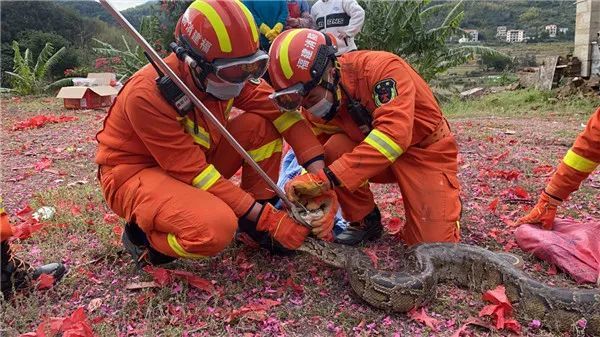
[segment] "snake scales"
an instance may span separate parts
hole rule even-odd
[[[534,280],[513,265],[505,256],[479,247],[463,244],[438,243],[422,244],[409,249],[405,255],[402,269],[396,272],[376,270],[367,255],[358,249],[309,238],[299,249],[316,257],[331,266],[345,269],[349,276],[351,286],[358,296],[374,307],[390,311],[405,312],[425,304],[435,298],[436,286],[439,282],[452,282],[459,286],[478,291],[489,290],[502,283],[505,287],[507,295],[514,307],[518,319],[524,322],[534,319],[541,320],[548,329],[559,332],[569,331],[575,322],[582,318],[587,319],[586,336],[600,336],[600,290],[588,289],[574,289],[551,287]]]

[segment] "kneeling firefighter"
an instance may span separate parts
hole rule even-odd
[[[282,111],[291,111],[302,107],[304,116],[311,124],[325,148],[326,169],[298,176],[287,184],[286,193],[293,200],[303,195],[313,196],[335,189],[344,217],[353,224],[336,238],[337,243],[356,244],[364,240],[378,238],[382,233],[381,217],[368,183],[398,183],[402,194],[406,215],[406,224],[402,233],[404,241],[410,245],[422,242],[459,242],[459,220],[461,212],[457,174],[457,144],[430,88],[415,70],[399,56],[383,51],[353,51],[336,57],[335,43],[332,37],[310,29],[287,30],[275,39],[270,50],[269,73],[275,92],[272,98]]]
[[[105,199],[112,210],[127,220],[122,243],[141,265],[166,263],[176,258],[200,258],[214,255],[223,250],[232,240],[238,228],[253,239],[271,247],[281,244],[284,248],[294,249],[300,246],[310,231],[286,213],[273,208],[275,193],[261,177],[244,163],[241,157],[212,124],[208,123],[197,108],[186,108],[170,100],[171,94],[162,87],[161,73],[149,63],[129,79],[110,109],[103,128],[97,135],[99,146],[96,157],[99,168],[99,179]],[[260,78],[266,71],[269,56],[258,48],[259,36],[255,22],[247,8],[240,1],[197,0],[192,3],[179,20],[175,33],[177,44],[164,61],[207,107],[269,176],[273,180],[277,180],[282,148],[282,136],[296,152],[302,165],[310,172],[316,172],[324,166],[323,147],[314,136],[309,126],[298,113],[281,113],[269,98],[272,88]],[[240,187],[229,180],[241,167],[243,168]],[[245,112],[234,118],[228,118],[232,106],[238,107]],[[331,229],[332,221],[322,225]]]

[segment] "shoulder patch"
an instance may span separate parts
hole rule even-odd
[[[373,96],[376,106],[378,107],[389,102],[397,96],[397,92],[396,83],[394,79],[390,78],[386,78],[376,83],[373,89]]]
[[[249,81],[254,84],[257,85],[261,84],[260,83],[260,79],[254,79],[250,78]]]

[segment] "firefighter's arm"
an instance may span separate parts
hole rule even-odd
[[[260,80],[260,83],[249,81],[234,102],[235,106],[249,113],[254,113],[262,116],[271,121],[277,130],[294,150],[300,164],[306,167],[312,162],[323,157],[324,152],[323,147],[317,139],[306,120],[301,115],[299,112],[290,112],[282,113],[268,97],[274,91],[264,80]]]
[[[409,146],[412,138],[415,102],[415,86],[408,72],[404,69],[405,65],[396,60],[382,60],[374,67],[373,75],[368,80],[373,89],[373,98],[378,107],[373,111],[373,129],[359,145],[351,152],[345,154],[333,163],[329,167],[339,182],[350,190],[354,190],[363,184],[370,178],[380,173],[398,159]]]
[[[600,164],[600,107],[591,117],[585,129],[576,139],[572,147],[568,150],[563,159],[545,190],[550,195],[562,200],[566,199],[572,192],[578,189],[582,181],[588,177]]]
[[[174,178],[203,190],[210,192],[227,203],[239,217],[243,215],[255,201],[249,194],[242,190],[227,179],[223,178],[216,168],[207,162],[205,155],[201,148],[176,120],[177,113],[165,100],[149,99],[157,94],[149,90],[139,89],[134,96],[129,97],[126,103],[127,116],[139,137],[147,148],[159,166],[167,173]]]
[[[343,0],[342,3],[343,10],[350,16],[350,20],[347,28],[345,32],[348,37],[353,37],[357,35],[361,30],[363,26],[365,19],[365,13],[364,9],[360,6],[356,0]]]

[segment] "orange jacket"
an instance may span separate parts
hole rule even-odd
[[[341,82],[352,98],[359,101],[373,116],[373,130],[365,137],[354,122],[346,109],[346,98],[344,94],[336,117],[328,123],[311,115],[305,111],[304,116],[313,124],[315,132],[323,142],[328,135],[340,132],[346,133],[350,138],[360,143],[352,152],[345,154],[333,163],[329,167],[343,185],[352,190],[362,185],[365,181],[381,172],[390,165],[412,146],[421,142],[432,133],[443,119],[441,110],[426,82],[401,58],[391,53],[379,51],[356,51],[337,57],[341,67]]]
[[[152,65],[147,65],[131,77],[114,102],[104,123],[104,128],[97,135],[99,146],[96,157],[98,165],[112,167],[116,187],[144,168],[158,166],[175,178],[183,182],[208,191],[225,201],[239,217],[247,211],[254,201],[252,197],[227,179],[223,178],[210,162],[211,157],[217,155],[214,150],[219,142],[225,141],[215,127],[203,118],[202,113],[196,109],[185,118],[181,118],[176,111],[161,95],[155,82],[157,74]],[[299,114],[289,113],[282,114],[268,98],[273,89],[263,81],[256,83],[248,82],[238,97],[228,101],[222,101],[202,92],[195,86],[187,66],[172,54],[165,59],[168,64],[216,117],[226,126],[230,108],[234,106],[251,113],[259,114],[272,122],[286,140],[297,152],[301,164],[323,153],[323,149],[306,123]],[[199,132],[194,134],[194,113]]]
[[[565,199],[574,191],[578,189],[582,181],[590,175],[600,163],[600,107],[591,117],[584,131],[579,134],[571,148],[564,157],[546,188],[546,192],[551,195],[561,199]]]

